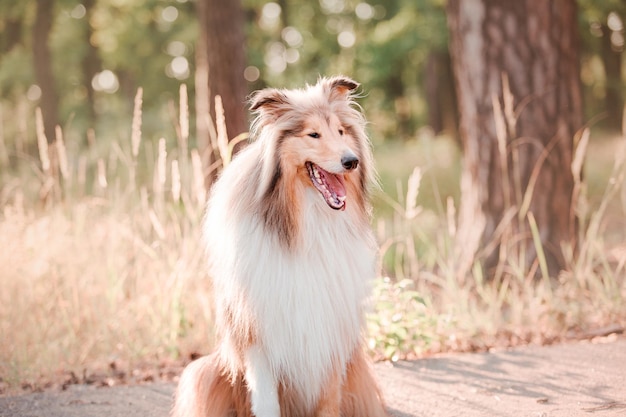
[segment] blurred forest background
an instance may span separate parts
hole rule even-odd
[[[308,2],[289,0],[270,2],[247,0],[234,3],[240,10],[232,20],[213,11],[214,21],[202,17],[201,2],[186,0],[92,0],[81,2],[67,0],[9,1],[0,2],[2,36],[0,48],[0,86],[5,114],[33,114],[36,104],[45,109],[44,117],[70,131],[83,132],[76,138],[87,144],[86,131],[90,128],[110,134],[112,128],[131,111],[137,87],[144,88],[144,132],[147,136],[162,135],[169,127],[167,105],[176,98],[179,84],[184,83],[193,95],[197,78],[196,69],[207,37],[226,38],[233,33],[241,33],[237,49],[225,51],[213,48],[211,60],[231,64],[234,56],[245,54],[243,74],[237,74],[242,90],[249,92],[268,85],[293,87],[312,82],[321,74],[347,73],[364,85],[367,93],[362,102],[371,119],[375,140],[405,140],[414,136],[418,129],[428,125],[437,133],[445,130],[455,135],[457,114],[453,89],[444,0],[359,2],[346,0],[324,0]],[[622,19],[625,6],[619,1],[591,2],[579,1],[577,24],[581,39],[581,79],[584,87],[586,120],[606,112],[600,124],[617,128],[621,122],[622,81],[620,77],[624,33]],[[10,123],[5,123],[6,137],[20,134],[32,139],[34,130],[21,131]],[[207,2],[206,7],[225,8],[220,2]],[[212,32],[202,31],[210,23]]]
[[[375,287],[375,311],[369,320],[371,353],[377,358],[395,359],[448,350],[483,350],[495,346],[529,342],[546,343],[593,334],[622,332],[626,319],[624,267],[626,263],[623,110],[623,64],[625,3],[620,0],[497,1],[477,0],[280,0],[273,2],[254,0],[0,0],[0,286],[0,393],[28,380],[31,387],[70,369],[71,380],[88,381],[86,370],[113,364],[110,373],[129,365],[208,352],[212,339],[210,291],[199,246],[199,224],[208,187],[246,136],[249,119],[244,100],[250,92],[267,86],[292,88],[314,83],[320,75],[346,74],[362,84],[361,104],[368,119],[382,186],[375,194],[374,226],[381,244],[381,275]]]

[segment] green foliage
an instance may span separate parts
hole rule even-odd
[[[612,53],[617,54],[618,59],[623,60],[625,30],[623,26],[626,21],[626,3],[620,0],[595,1],[591,0],[579,0],[579,24],[582,48],[582,65],[581,78],[584,89],[586,113],[591,117],[596,117],[602,110],[607,111],[605,102],[606,88],[612,86],[623,93],[623,79],[606,79],[611,76],[606,73],[607,69],[605,60],[607,51],[603,50],[606,40],[602,36],[609,36],[610,40]],[[609,26],[609,16],[612,16],[612,30]],[[607,115],[601,114],[601,119]]]
[[[607,16],[611,11],[615,11],[623,17],[626,6],[622,0],[605,0],[600,2],[592,0],[577,0],[582,13],[581,14],[582,19],[587,22],[600,21],[605,20]]]
[[[259,70],[260,77],[250,82],[249,90],[271,85],[291,87],[313,82],[321,74],[344,73],[351,75],[367,86],[366,108],[376,108],[382,119],[394,120],[397,99],[410,104],[407,115],[413,128],[423,123],[425,107],[422,96],[421,68],[429,51],[446,49],[446,28],[442,2],[434,0],[411,1],[403,0],[376,1],[371,3],[346,0],[333,0],[306,2],[299,0],[286,0],[275,3],[257,0],[245,1],[248,65]],[[138,86],[143,86],[145,93],[145,113],[160,113],[159,109],[173,97],[179,82],[184,79],[192,95],[194,90],[193,67],[195,42],[198,35],[198,25],[193,1],[133,0],[100,0],[85,14],[84,6],[78,2],[57,0],[55,21],[50,42],[58,90],[62,92],[61,117],[64,125],[70,120],[84,131],[88,126],[85,86],[92,82],[86,78],[83,66],[90,45],[96,49],[102,70],[111,70],[118,78],[119,90],[114,93],[98,92],[95,105],[98,116],[107,113],[102,107],[114,107],[120,99],[112,99],[112,95],[121,95],[129,102]],[[35,83],[30,47],[35,5],[34,0],[16,3],[3,0],[0,5],[6,12],[0,24],[13,15],[22,21],[21,46],[5,53],[0,59],[0,88],[3,98],[13,100]],[[175,58],[174,54],[184,57],[189,62],[189,74],[174,77],[167,68]],[[280,13],[273,18],[267,18],[267,4],[277,6]],[[148,120],[145,127],[146,134],[158,131],[163,125],[152,126]],[[172,8],[177,11],[173,22],[166,12]],[[128,108],[123,105],[119,114],[125,114]]]
[[[411,137],[425,123],[429,103],[425,100],[424,69],[430,53],[447,51],[447,33],[444,0],[319,0],[315,1],[285,0],[270,2],[263,0],[243,0],[246,19],[246,47],[249,67],[258,69],[258,77],[250,76],[249,91],[269,85],[291,87],[314,82],[319,75],[342,73],[352,76],[364,84],[366,94],[362,102],[374,127],[373,136],[377,140]],[[110,69],[117,77],[119,85],[115,93],[97,92],[95,105],[97,117],[119,108],[119,115],[126,115],[134,93],[139,86],[144,87],[146,120],[145,135],[156,135],[165,125],[161,119],[167,116],[168,102],[174,98],[179,82],[185,81],[193,98],[194,84],[194,51],[199,29],[193,0],[96,0],[89,10],[78,0],[56,0],[54,28],[50,40],[57,86],[61,94],[61,124],[67,128],[75,125],[79,132],[93,126],[89,116],[86,88],[91,82],[84,71],[84,63],[90,48],[96,48],[100,71]],[[14,103],[35,83],[32,59],[31,35],[35,12],[35,0],[0,0],[0,96],[9,103]],[[623,2],[612,0],[606,2],[580,1],[581,33],[586,46],[583,74],[593,74],[583,78],[587,86],[591,115],[598,114],[598,85],[593,80],[601,77],[592,58],[597,55],[599,46],[589,30],[593,22],[603,21],[612,10],[624,17]],[[188,72],[172,74],[171,65],[176,56],[186,59]],[[111,124],[108,120],[95,126],[98,133]],[[20,22],[19,30],[9,33],[10,24]],[[37,105],[37,97],[30,100]]]
[[[368,325],[369,347],[379,357],[395,361],[401,358],[417,354],[421,354],[430,349],[433,341],[439,338],[437,331],[438,317],[431,306],[426,301],[419,292],[414,289],[415,285],[411,279],[405,279],[395,282],[389,276],[375,280],[373,295],[375,313],[368,315]]]
[[[91,126],[98,132],[111,129],[111,114],[116,112],[115,120],[128,114],[135,90],[144,86],[146,122],[143,129],[146,135],[155,135],[166,126],[168,102],[175,99],[180,81],[186,79],[193,91],[193,55],[198,26],[194,10],[195,4],[190,1],[130,0],[96,0],[94,6],[88,11],[80,1],[56,0],[55,5],[55,18],[49,43],[51,49],[56,87],[61,93],[61,123],[70,135],[75,125],[75,132],[84,132]],[[36,82],[32,65],[32,27],[34,22],[35,0],[20,1],[0,0],[0,9],[4,12],[0,18],[0,27],[8,25],[11,18],[20,19],[22,30],[16,36],[19,41],[9,50],[0,52],[0,96],[7,104],[16,103]],[[84,66],[90,47],[95,48],[99,62],[97,71],[110,70],[116,77],[116,85],[109,91],[97,91],[94,105],[97,116],[102,117],[104,123],[93,125],[88,116],[90,104],[87,100],[87,88],[92,82]],[[168,68],[177,56],[187,59],[189,69],[186,74],[174,75]],[[38,105],[38,96],[28,96],[33,105]],[[9,35],[2,34],[3,40]],[[88,29],[93,33],[88,37]]]
[[[352,0],[328,0],[303,3],[299,0],[287,0],[275,3],[281,14],[274,20],[264,18],[265,2],[250,0],[245,3],[253,17],[248,28],[249,64],[260,69],[260,79],[253,84],[254,88],[269,85],[299,86],[306,82],[312,83],[320,74],[345,73],[351,75],[366,86],[367,96],[363,98],[364,108],[376,109],[370,117],[378,126],[377,135],[397,137],[398,104],[401,102],[402,118],[408,120],[408,128],[401,135],[411,135],[416,128],[425,123],[426,106],[423,100],[423,68],[429,51],[446,49],[447,35],[443,2],[434,0],[409,1],[395,0],[364,2]]]
[[[34,78],[34,72],[32,64],[32,57],[27,53],[26,48],[19,46],[2,56],[0,68],[0,92],[3,98],[10,95],[14,97],[24,94],[33,82]]]

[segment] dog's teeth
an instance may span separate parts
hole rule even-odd
[[[346,196],[338,196],[337,198],[339,202],[344,202],[346,200]]]

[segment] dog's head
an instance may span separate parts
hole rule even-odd
[[[344,210],[352,188],[356,198],[362,199],[368,179],[367,167],[370,163],[369,145],[364,132],[364,120],[352,98],[358,83],[346,77],[322,78],[316,85],[300,90],[266,89],[256,92],[251,99],[251,110],[257,113],[254,129],[264,148],[264,165],[261,189],[271,192],[283,176],[298,179],[317,189],[330,208]]]

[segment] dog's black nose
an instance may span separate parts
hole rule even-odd
[[[342,157],[341,162],[343,167],[347,170],[352,170],[357,168],[359,161],[357,157],[353,155],[348,155],[350,156],[346,156]]]

